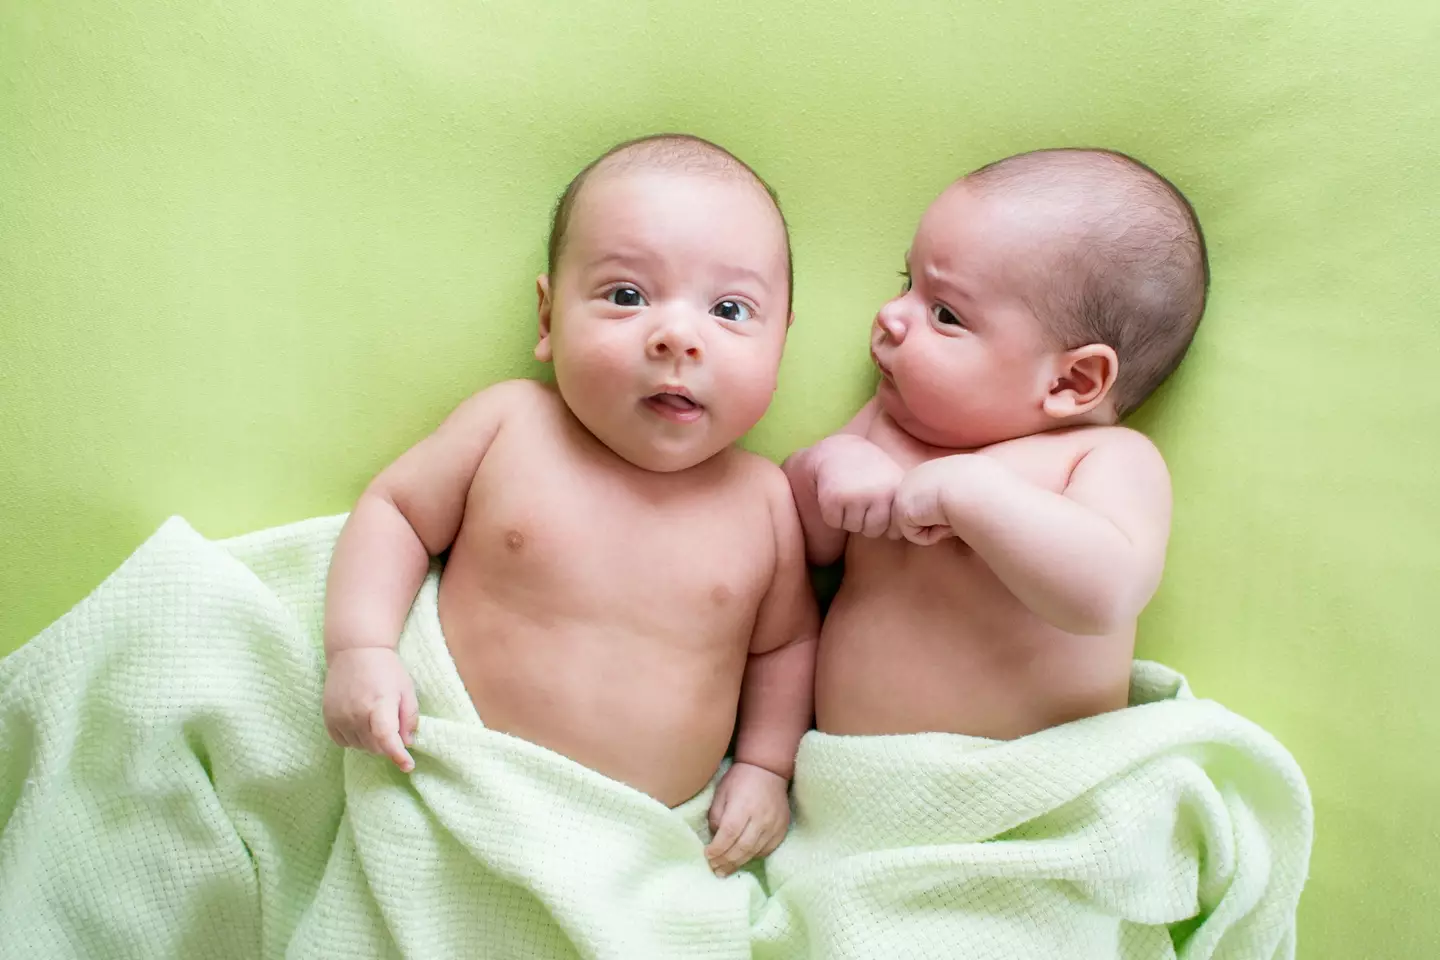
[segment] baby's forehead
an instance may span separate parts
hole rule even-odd
[[[577,201],[571,231],[576,265],[582,268],[609,265],[671,276],[709,277],[712,282],[728,282],[750,277],[778,295],[789,287],[789,258],[783,224],[767,197],[740,179],[630,169],[613,175],[602,173]]]
[[[762,187],[737,176],[720,176],[656,168],[631,168],[614,171],[597,170],[592,180],[586,183],[575,204],[572,231],[586,234],[593,242],[618,234],[644,235],[654,231],[663,234],[674,229],[719,236],[726,231],[748,234],[758,254],[766,249],[771,238],[783,246],[785,230],[778,211]]]
[[[1069,249],[1087,229],[1087,215],[1073,203],[1057,202],[1053,199],[979,193],[960,181],[950,187],[926,209],[913,244],[934,260],[965,260],[972,268],[999,267],[1018,256],[1034,256]]]
[[[699,170],[653,164],[629,164],[615,167],[600,165],[589,175],[580,190],[575,203],[577,209],[615,193],[626,194],[663,191],[667,196],[698,199],[723,199],[732,203],[738,198],[745,198],[753,203],[745,203],[738,212],[753,214],[752,205],[771,213],[779,221],[779,211],[763,186],[747,173],[716,169]],[[672,215],[683,218],[685,210],[675,209]]]

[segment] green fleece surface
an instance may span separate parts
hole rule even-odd
[[[1210,239],[1215,276],[1211,310],[1180,377],[1136,419],[1169,457],[1178,503],[1166,585],[1142,623],[1140,653],[1180,668],[1199,691],[1263,725],[1295,753],[1315,792],[1316,844],[1298,940],[1309,957],[1417,957],[1440,953],[1440,766],[1424,760],[1440,740],[1437,561],[1440,394],[1432,385],[1439,346],[1440,6],[1428,0],[1303,0],[1060,4],[927,0],[901,5],[660,2],[642,5],[376,0],[345,4],[72,1],[0,3],[0,649],[14,648],[78,601],[171,513],[215,537],[348,508],[366,480],[478,386],[532,371],[534,276],[541,270],[548,209],[568,178],[596,153],[622,137],[675,128],[717,139],[757,166],[779,189],[794,228],[797,314],[775,406],[749,442],[776,457],[841,424],[872,387],[864,341],[922,208],[953,175],[1029,147],[1090,143],[1130,151],[1170,175],[1195,202]]]

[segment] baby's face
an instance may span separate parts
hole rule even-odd
[[[1028,273],[1039,253],[1035,239],[1042,225],[1013,201],[977,195],[962,183],[949,188],[925,212],[907,256],[908,278],[900,294],[879,309],[872,332],[872,356],[883,377],[876,396],[885,411],[903,428],[922,442],[950,449],[973,449],[1034,433],[1051,425],[1041,406],[1054,373],[1056,353],[1043,326],[1026,301]]]
[[[535,353],[542,360],[554,360],[558,388],[575,417],[614,452],[640,468],[668,473],[697,465],[736,441],[761,418],[773,397],[789,316],[784,230],[772,203],[757,185],[714,176],[645,169],[607,173],[602,169],[593,174],[577,198],[556,276],[540,279],[541,340]]]

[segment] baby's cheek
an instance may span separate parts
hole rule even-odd
[[[722,394],[723,400],[729,405],[736,420],[744,423],[746,431],[761,419],[767,411],[775,393],[778,381],[777,371],[758,366],[753,369],[742,371],[732,378]]]
[[[608,350],[604,344],[597,344],[581,350],[566,353],[563,363],[557,362],[557,372],[569,377],[574,388],[589,392],[598,390],[606,392],[613,391],[615,383],[622,382],[624,367],[615,350]]]
[[[939,426],[946,422],[959,406],[964,392],[963,385],[957,382],[957,376],[951,372],[915,364],[909,369],[896,369],[896,380],[903,384],[902,394],[906,405],[912,415],[929,425]]]

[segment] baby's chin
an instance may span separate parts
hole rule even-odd
[[[596,434],[597,438],[614,454],[637,468],[654,473],[678,473],[701,465],[733,446],[740,439],[739,435],[730,438],[729,432],[718,428],[717,424],[700,422],[683,427],[678,436],[655,435],[651,430],[640,430],[607,436]]]
[[[1027,431],[1017,429],[1015,424],[990,422],[983,417],[960,415],[952,408],[942,412],[911,408],[893,387],[882,381],[878,395],[881,408],[899,427],[916,440],[928,446],[946,450],[976,450],[1027,435]]]
[[[679,473],[697,467],[713,458],[727,447],[722,447],[716,450],[690,451],[680,453],[652,448],[623,448],[609,447],[614,454],[637,468],[651,473],[666,474]]]

